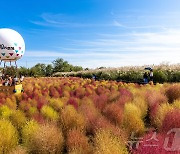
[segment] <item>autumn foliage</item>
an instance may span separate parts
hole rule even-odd
[[[167,133],[174,128],[180,128],[180,84],[155,84],[140,85],[133,83],[127,83],[112,81],[107,81],[103,80],[99,81],[72,77],[66,78],[46,77],[48,78],[27,78],[23,81],[24,93],[17,95],[6,95],[1,92],[0,97],[0,153],[23,154],[27,153],[46,154],[66,153],[71,154],[120,154],[133,153],[137,154],[160,153],[169,153],[163,146]],[[159,147],[155,148],[144,146],[154,134],[156,131]],[[137,147],[130,144],[132,133],[136,139],[135,145],[139,142],[139,146]],[[148,142],[153,144],[157,140]]]

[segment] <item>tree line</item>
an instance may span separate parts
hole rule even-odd
[[[4,70],[5,74],[13,75],[17,73],[17,71],[19,75],[34,77],[52,76],[53,73],[60,72],[75,72],[83,70],[84,69],[80,66],[73,66],[73,65],[68,63],[68,62],[61,58],[58,58],[51,63],[53,64],[47,64],[47,65],[43,63],[39,63],[32,67],[31,68],[21,67],[17,69],[16,68],[12,66],[10,67],[6,67]]]
[[[94,75],[98,80],[113,80],[120,81],[137,82],[141,82],[143,78],[144,68],[142,67],[141,69],[137,68],[132,68],[128,70],[122,70],[124,69],[117,70],[105,69],[105,67],[100,67],[96,70],[86,71],[81,71],[83,70],[90,70],[87,68],[84,69],[80,66],[74,66],[61,58],[58,58],[51,63],[53,64],[49,64],[39,63],[34,66],[30,68],[22,67],[18,68],[18,70],[14,67],[8,67],[4,69],[5,74],[12,75],[12,76],[17,75],[15,74],[20,75],[32,77],[36,77],[61,76],[69,76],[87,78],[93,78]],[[179,66],[178,64],[176,69],[172,69],[171,66],[162,67],[161,64],[154,69],[154,82],[164,83],[165,82],[180,82],[180,64]],[[70,72],[68,73],[62,73],[64,72]]]

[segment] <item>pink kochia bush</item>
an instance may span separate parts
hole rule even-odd
[[[162,123],[162,128],[160,129],[164,132],[167,132],[171,130],[172,129],[176,128],[180,128],[180,109],[176,109],[172,110],[166,114],[164,119]]]

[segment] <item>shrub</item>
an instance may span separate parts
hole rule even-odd
[[[60,111],[62,108],[63,106],[64,108],[64,102],[60,99],[51,98],[50,100],[49,98],[49,105],[53,107],[56,111]]]
[[[120,96],[119,92],[115,91],[113,91],[109,94],[111,95],[108,97],[108,102],[113,102],[118,100]]]
[[[167,103],[168,99],[167,101],[167,97],[159,92],[155,91],[156,92],[151,91],[147,91],[147,95],[146,93],[147,99],[146,97],[149,107],[150,107],[150,111],[155,105],[159,104],[158,105],[163,103]]]
[[[180,109],[180,100],[176,100],[175,102],[174,100],[173,106],[176,108]]]
[[[78,103],[76,99],[74,98],[70,98],[67,103],[68,106],[68,104],[74,106],[75,109],[78,109]]]
[[[12,114],[12,110],[8,107],[5,105],[4,105],[0,107],[0,117],[4,119],[9,119],[9,118],[11,115]]]
[[[46,123],[47,124],[40,125],[40,127],[32,134],[32,138],[30,146],[31,152],[33,153],[42,154],[40,153],[47,154],[51,153],[53,154],[57,153],[61,153],[64,143],[64,138],[61,130],[56,126],[55,125]]]
[[[141,117],[143,118],[147,115],[148,107],[147,102],[144,100],[145,99],[139,96],[137,97],[135,97],[132,102],[134,104],[141,110]]]
[[[133,97],[133,94],[127,89],[119,87],[121,88],[119,88],[120,96],[127,96],[129,98],[129,102]]]
[[[82,99],[84,97],[85,93],[85,89],[81,88],[77,88],[74,92],[75,97]]]
[[[13,100],[9,98],[6,98],[6,105],[11,109],[16,109],[17,107],[16,100],[13,99]]]
[[[94,105],[89,99],[83,99],[82,102],[83,102],[79,108],[78,112],[79,110],[79,114],[80,113],[84,116],[86,124],[86,128],[87,132],[92,133],[92,131],[94,128],[95,122],[98,117],[99,119],[100,114],[101,116],[100,111],[99,113],[97,109]]]
[[[166,114],[172,110],[173,108],[170,104],[166,103],[167,104],[161,104],[158,108],[156,114],[154,116],[153,122],[158,129],[160,129],[162,125],[162,123]]]
[[[123,109],[118,106],[117,104],[113,103],[108,105],[107,105],[103,112],[104,115],[112,122],[120,126],[122,124],[123,116]]]
[[[68,150],[69,153],[83,154],[87,153],[86,154],[90,153],[89,154],[92,152],[91,149],[91,148],[88,142],[88,137],[85,136],[81,131],[74,129],[72,130],[70,130],[67,135],[67,143],[66,143]]]
[[[156,114],[158,111],[160,105],[167,103],[167,101],[168,101],[166,96],[161,93],[157,91],[149,91],[148,89],[146,96],[148,98],[146,98],[149,108],[149,117],[152,121],[153,123]]]
[[[158,70],[156,70],[155,69],[153,78],[154,82],[159,82],[160,83],[167,82],[168,79],[167,76],[164,71]]]
[[[170,75],[169,75],[171,79],[170,78],[170,82],[180,82],[180,72],[179,71],[177,72],[171,72]]]
[[[35,107],[30,107],[28,111],[27,110],[27,114],[30,118],[31,117],[34,115],[39,113],[38,109]]]
[[[28,154],[27,149],[21,146],[18,146],[12,150],[9,154]]]
[[[55,89],[52,85],[49,89],[49,94],[50,96],[55,98],[59,98],[59,96],[60,96],[58,91],[56,89],[56,87]]]
[[[95,154],[113,154],[111,153],[116,154],[128,154],[128,151],[127,151],[125,143],[122,140],[122,139],[112,134],[110,131],[106,130],[100,130],[96,133],[94,141],[95,148],[94,151]]]
[[[141,117],[142,117],[142,114],[139,108],[137,108],[134,104],[130,103],[126,103],[128,104],[125,104],[124,114],[123,121],[123,126],[126,130],[128,134],[131,134],[132,132],[136,134],[136,135],[140,135],[144,133],[145,129],[144,123]]]
[[[54,121],[58,120],[58,116],[59,118],[58,113],[51,107],[46,105],[44,106],[43,106],[41,110],[41,114],[48,120],[50,120]]]
[[[7,153],[11,151],[11,150],[17,146],[18,142],[18,135],[17,131],[13,125],[12,125],[10,121],[3,119],[4,120],[0,120],[0,139],[1,137],[0,142],[0,153]]]
[[[66,133],[71,129],[75,128],[80,130],[84,130],[85,128],[85,124],[86,126],[85,120],[83,116],[84,115],[82,115],[76,111],[76,110],[72,105],[68,105],[65,107],[66,108],[62,110],[60,117],[60,124],[65,132]]]
[[[100,94],[98,97],[98,95],[93,98],[93,101],[96,107],[97,108],[101,111],[104,109],[107,103],[107,99],[108,99],[106,94]]]
[[[170,103],[174,103],[172,102],[178,99],[180,99],[180,85],[176,84],[174,85],[173,85],[168,88],[167,88],[165,93],[168,98],[169,102]]]
[[[112,128],[114,125],[110,123],[111,122],[107,120],[104,116],[99,116],[101,117],[95,117],[97,118],[92,120],[94,120],[92,124],[91,125],[92,128],[91,133],[95,134],[98,130],[103,129],[113,130],[112,129]]]
[[[14,126],[18,129],[21,129],[25,123],[26,122],[26,118],[24,113],[23,112],[19,110],[15,110],[15,112],[14,110],[10,116],[10,120]]]
[[[163,132],[167,132],[171,130],[172,129],[176,128],[180,128],[180,110],[178,109],[174,109],[170,111],[166,113],[166,114],[162,123],[162,127],[161,129]]]
[[[38,123],[32,120],[30,121],[29,121],[25,124],[27,125],[24,125],[21,131],[22,137],[22,141],[23,145],[27,147],[28,148],[32,147],[31,146],[32,134],[33,136],[34,132],[36,132],[39,127]]]

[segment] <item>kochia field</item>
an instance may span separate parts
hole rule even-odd
[[[40,154],[57,154],[61,153],[78,154],[124,154],[128,153],[141,154],[157,154],[176,153],[180,152],[180,141],[177,134],[180,134],[180,83],[172,84],[140,85],[132,83],[125,83],[113,81],[95,81],[90,79],[74,78],[26,78],[23,82],[24,93],[16,95],[16,94],[7,96],[3,93],[0,93],[0,154],[4,154],[8,153],[15,154],[23,154],[27,153]]]

